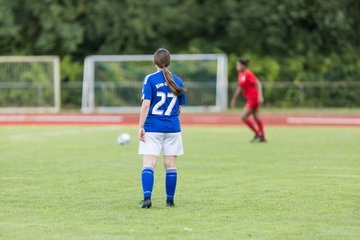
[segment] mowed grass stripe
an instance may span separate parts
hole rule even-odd
[[[140,181],[141,159],[137,154],[136,128],[130,127],[0,127],[0,136],[0,239],[218,239],[357,239],[360,231],[360,187],[359,180],[360,128],[268,128],[268,144],[254,144],[248,143],[252,136],[246,128],[226,127],[211,128],[203,127],[185,127],[183,131],[185,155],[178,159],[179,182],[175,200],[177,205],[175,209],[166,209],[165,204],[164,171],[160,160],[155,172],[154,207],[148,211],[137,207],[142,195]],[[133,138],[131,144],[124,146],[116,145],[116,137],[121,132],[129,132]]]

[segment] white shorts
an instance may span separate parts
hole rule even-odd
[[[164,133],[147,132],[145,135],[145,142],[140,140],[139,147],[139,155],[153,155],[158,156],[162,153],[166,156],[176,156],[184,154],[181,132],[175,133]]]

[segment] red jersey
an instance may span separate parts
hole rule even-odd
[[[255,77],[254,73],[247,69],[243,72],[239,72],[238,75],[238,84],[242,89],[243,94],[245,99],[248,101],[255,101],[257,102],[258,97],[257,80],[256,75]]]

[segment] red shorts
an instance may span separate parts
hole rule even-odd
[[[247,101],[247,104],[246,102],[245,108],[251,110],[256,111],[258,110],[260,106],[257,100],[252,100],[254,101]]]

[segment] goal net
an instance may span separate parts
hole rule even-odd
[[[0,56],[0,112],[58,112],[60,109],[60,67],[59,58],[55,56]]]
[[[101,112],[131,112],[138,111],[144,77],[149,74],[156,71],[153,62],[153,55],[110,55],[106,56],[90,56],[86,57],[84,65],[82,108],[82,113]],[[188,104],[182,108],[186,111],[219,111],[227,108],[227,89],[228,85],[227,72],[227,57],[223,54],[173,54],[170,70],[180,76],[183,80],[188,90],[186,99]]]

